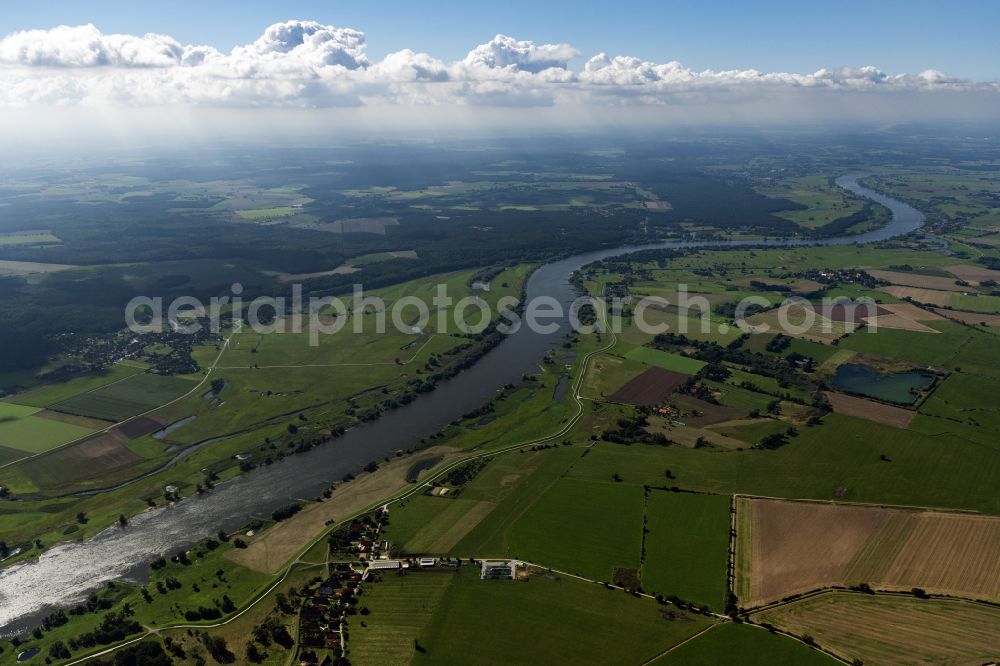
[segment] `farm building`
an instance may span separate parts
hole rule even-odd
[[[409,565],[399,560],[390,560],[374,560],[368,563],[365,573],[366,577],[369,572],[385,570],[398,570],[404,568],[408,568]]]
[[[484,560],[481,564],[481,580],[513,580],[515,576],[517,561],[506,561]]]

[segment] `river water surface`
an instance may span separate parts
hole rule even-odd
[[[546,352],[560,344],[562,335],[569,331],[569,320],[562,320],[554,333],[542,334],[523,326],[471,367],[410,404],[385,414],[380,420],[356,427],[332,442],[217,486],[212,492],[187,498],[170,507],[137,515],[127,529],[111,528],[85,541],[57,545],[42,553],[37,561],[21,563],[0,570],[0,633],[9,635],[33,626],[50,608],[74,605],[110,580],[142,581],[150,561],[163,554],[170,554],[215,534],[220,529],[237,530],[252,516],[265,515],[295,499],[315,497],[348,472],[355,473],[367,463],[409,448],[489,399],[505,384],[517,382],[524,373],[535,373]],[[563,304],[565,312],[577,295],[569,281],[571,273],[592,261],[643,249],[710,247],[828,245],[875,242],[911,232],[923,225],[923,215],[908,205],[860,186],[857,181],[861,176],[843,176],[836,184],[888,207],[893,214],[888,226],[862,235],[817,241],[779,241],[675,242],[612,248],[589,252],[546,264],[532,273],[526,287],[526,299],[549,295]]]

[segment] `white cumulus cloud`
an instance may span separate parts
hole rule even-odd
[[[152,106],[318,108],[349,106],[565,106],[676,105],[697,100],[721,104],[780,97],[784,101],[834,93],[848,99],[851,94],[933,93],[938,102],[951,95],[972,94],[1000,99],[1000,86],[995,82],[963,82],[934,69],[912,74],[889,74],[873,66],[820,69],[812,73],[764,72],[753,70],[692,70],[676,60],[659,63],[629,56],[596,54],[576,70],[569,63],[581,53],[567,43],[545,44],[500,35],[471,49],[464,59],[450,63],[409,49],[398,50],[375,62],[367,55],[365,33],[304,20],[292,20],[268,26],[258,39],[224,53],[210,46],[184,45],[166,35],[105,34],[92,24],[15,32],[0,40],[0,107],[70,106],[75,105],[137,107]]]
[[[16,32],[0,40],[0,64],[13,65],[59,67],[158,67],[191,66],[202,64],[206,59],[219,55],[215,48],[200,46],[184,46],[168,36],[150,33],[143,36],[116,34],[104,35],[92,24],[77,26],[61,26],[48,30],[32,30]]]
[[[463,62],[473,67],[498,68],[537,73],[550,68],[565,69],[571,59],[581,54],[568,43],[554,44],[536,44],[531,41],[519,41],[506,35],[498,35],[489,42],[478,46],[468,53]]]

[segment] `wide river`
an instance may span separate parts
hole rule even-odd
[[[349,472],[356,472],[365,464],[411,446],[486,401],[503,385],[516,382],[526,373],[535,372],[546,352],[559,344],[570,323],[563,321],[555,333],[543,334],[522,326],[473,366],[407,406],[385,414],[380,420],[354,428],[333,442],[217,486],[212,492],[187,498],[170,507],[137,515],[127,529],[110,528],[88,540],[53,546],[34,561],[13,565],[0,571],[0,635],[22,632],[53,608],[73,605],[110,580],[142,581],[150,561],[163,554],[176,552],[216,533],[219,529],[236,530],[252,516],[265,515],[294,499],[314,497]],[[541,266],[528,279],[526,298],[553,296],[567,308],[577,295],[568,279],[573,272],[592,261],[643,249],[699,247],[735,247],[751,245],[794,246],[870,243],[909,233],[923,225],[923,214],[908,205],[860,186],[857,181],[864,176],[843,176],[837,182],[841,187],[886,206],[893,213],[889,225],[862,235],[814,241],[783,241],[677,242],[611,248],[580,254]]]

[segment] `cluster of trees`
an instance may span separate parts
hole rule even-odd
[[[99,658],[90,662],[95,666],[171,666],[173,662],[169,655],[165,652],[159,642],[152,640],[146,640],[116,651],[114,655],[105,659]],[[164,640],[170,645],[178,647],[169,637]],[[182,658],[183,650],[178,656]]]
[[[640,412],[632,418],[621,418],[617,420],[617,429],[603,431],[600,438],[604,441],[622,444],[640,443],[667,446],[673,443],[663,434],[647,432],[648,420],[646,414]]]
[[[814,386],[797,369],[795,360],[807,358],[798,354],[795,359],[746,350],[732,343],[724,347],[714,342],[693,340],[681,334],[673,333],[664,333],[654,337],[649,346],[672,352],[679,348],[695,348],[693,357],[704,361],[709,364],[701,371],[702,376],[720,381],[728,377],[727,370],[721,363],[726,362],[745,367],[751,373],[774,378],[782,388],[796,387],[805,390],[812,390]],[[725,375],[721,380],[715,377]]]
[[[100,645],[106,645],[119,642],[129,636],[142,632],[142,626],[132,618],[133,612],[126,603],[120,611],[107,613],[97,627],[91,631],[82,634],[70,640],[69,644],[71,649],[90,648]]]
[[[272,512],[271,518],[277,522],[279,522],[289,518],[301,511],[302,507],[302,503],[293,503],[277,509]]]
[[[753,448],[767,450],[775,450],[787,444],[790,438],[798,435],[798,431],[793,427],[788,428],[786,432],[772,433],[763,437]]]
[[[476,477],[488,463],[488,459],[480,459],[471,461],[452,470],[447,474],[443,480],[447,484],[457,488],[464,486]]]

